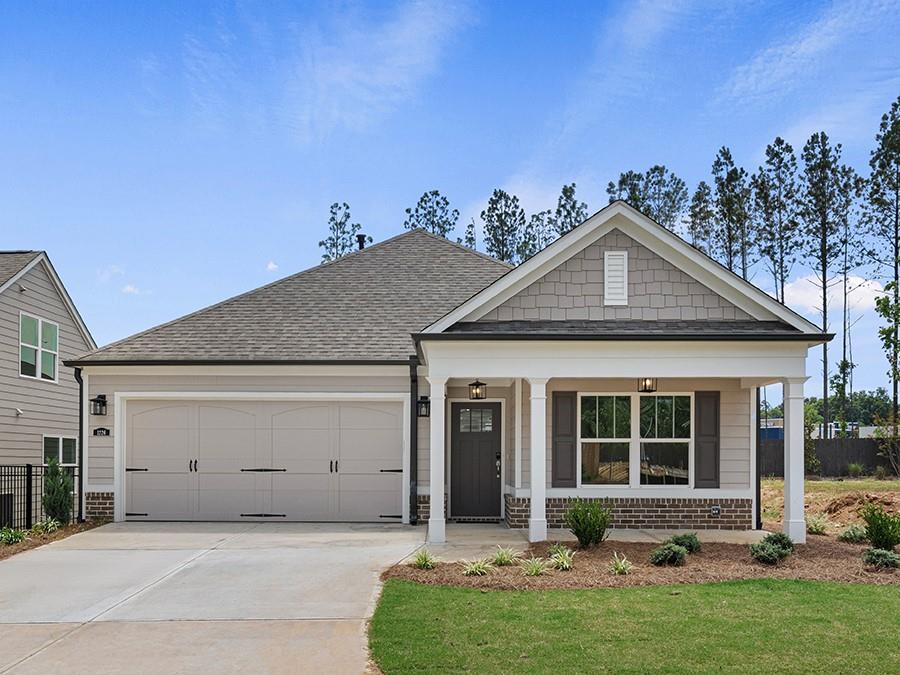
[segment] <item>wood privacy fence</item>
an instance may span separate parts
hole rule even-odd
[[[864,473],[871,474],[878,465],[884,466],[891,475],[892,469],[888,460],[878,454],[877,442],[869,438],[839,438],[835,439],[815,439],[816,453],[820,460],[822,468],[820,475],[828,477],[848,476],[848,463],[859,463],[865,467]],[[784,473],[784,460],[783,439],[772,439],[760,441],[760,467],[761,475],[783,477]]]

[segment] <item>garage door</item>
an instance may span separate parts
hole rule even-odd
[[[130,401],[127,406],[126,449],[126,518],[130,520],[259,520],[399,522],[402,510],[402,407],[400,403],[350,402]]]

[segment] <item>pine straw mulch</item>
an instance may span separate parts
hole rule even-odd
[[[658,544],[645,543],[605,542],[594,549],[576,552],[573,569],[565,572],[550,570],[540,577],[526,577],[518,566],[494,568],[485,577],[465,577],[460,563],[439,563],[434,570],[419,570],[405,564],[396,565],[383,572],[382,579],[402,579],[425,584],[504,590],[570,589],[580,588],[623,587],[715,582],[747,579],[768,578],[900,585],[900,570],[876,571],[864,566],[861,559],[866,546],[842,543],[831,537],[809,535],[807,544],[797,546],[795,553],[776,566],[767,566],[750,559],[747,545],[714,543],[704,543],[700,552],[689,555],[684,567],[655,567],[648,562],[650,553]],[[614,552],[625,555],[634,566],[627,576],[615,576],[608,570]],[[531,545],[526,555],[546,557],[547,542]]]
[[[37,534],[29,533],[24,540],[16,544],[6,545],[0,544],[0,561],[15,555],[44,545],[49,543],[63,539],[75,534],[95,528],[108,522],[95,520],[82,523],[77,523],[65,526],[50,534]]]

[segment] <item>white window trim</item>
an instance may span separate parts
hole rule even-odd
[[[59,362],[60,328],[58,323],[44,319],[24,311],[20,311],[17,329],[17,343],[18,347],[16,357],[18,373],[21,378],[55,384],[59,384]],[[36,347],[23,342],[21,334],[23,316],[38,321],[38,343]],[[21,360],[21,352],[22,346],[37,350],[36,365],[36,377],[22,373]],[[43,324],[49,324],[56,327],[57,341],[57,347],[56,351],[43,348],[42,343]],[[41,376],[42,356],[43,352],[53,354],[55,359],[54,368],[54,379],[48,379]]]
[[[59,466],[64,467],[73,467],[78,466],[79,453],[78,440],[77,436],[53,434],[42,434],[41,453],[41,463],[43,466],[47,466],[44,455],[44,450],[45,440],[48,438],[58,439],[59,441],[58,456]],[[75,444],[75,461],[72,463],[62,463],[62,440],[64,439],[74,440]]]
[[[694,392],[657,392],[650,394],[644,394],[633,392],[609,392],[577,391],[577,430],[576,458],[577,476],[576,489],[585,491],[634,490],[645,492],[659,491],[661,489],[682,491],[694,489]],[[689,439],[643,439],[640,435],[640,399],[649,396],[686,396],[690,398],[690,411],[691,435]],[[582,438],[581,433],[581,400],[583,396],[629,397],[631,402],[631,433],[629,438],[609,439]],[[688,442],[688,483],[684,485],[658,485],[652,484],[644,485],[640,484],[640,451],[642,442],[679,443]],[[582,442],[629,443],[629,484],[615,483],[597,483],[583,484],[581,476],[582,468]]]
[[[604,306],[628,306],[628,252],[625,250],[608,250],[604,252],[604,279],[603,298]],[[610,297],[608,291],[609,259],[611,255],[616,256],[621,256],[623,260],[623,271],[624,275],[623,282],[623,295],[620,297]]]

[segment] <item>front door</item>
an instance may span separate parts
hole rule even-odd
[[[501,407],[499,403],[469,403],[453,403],[451,419],[451,516],[455,518],[499,518],[501,493]]]

